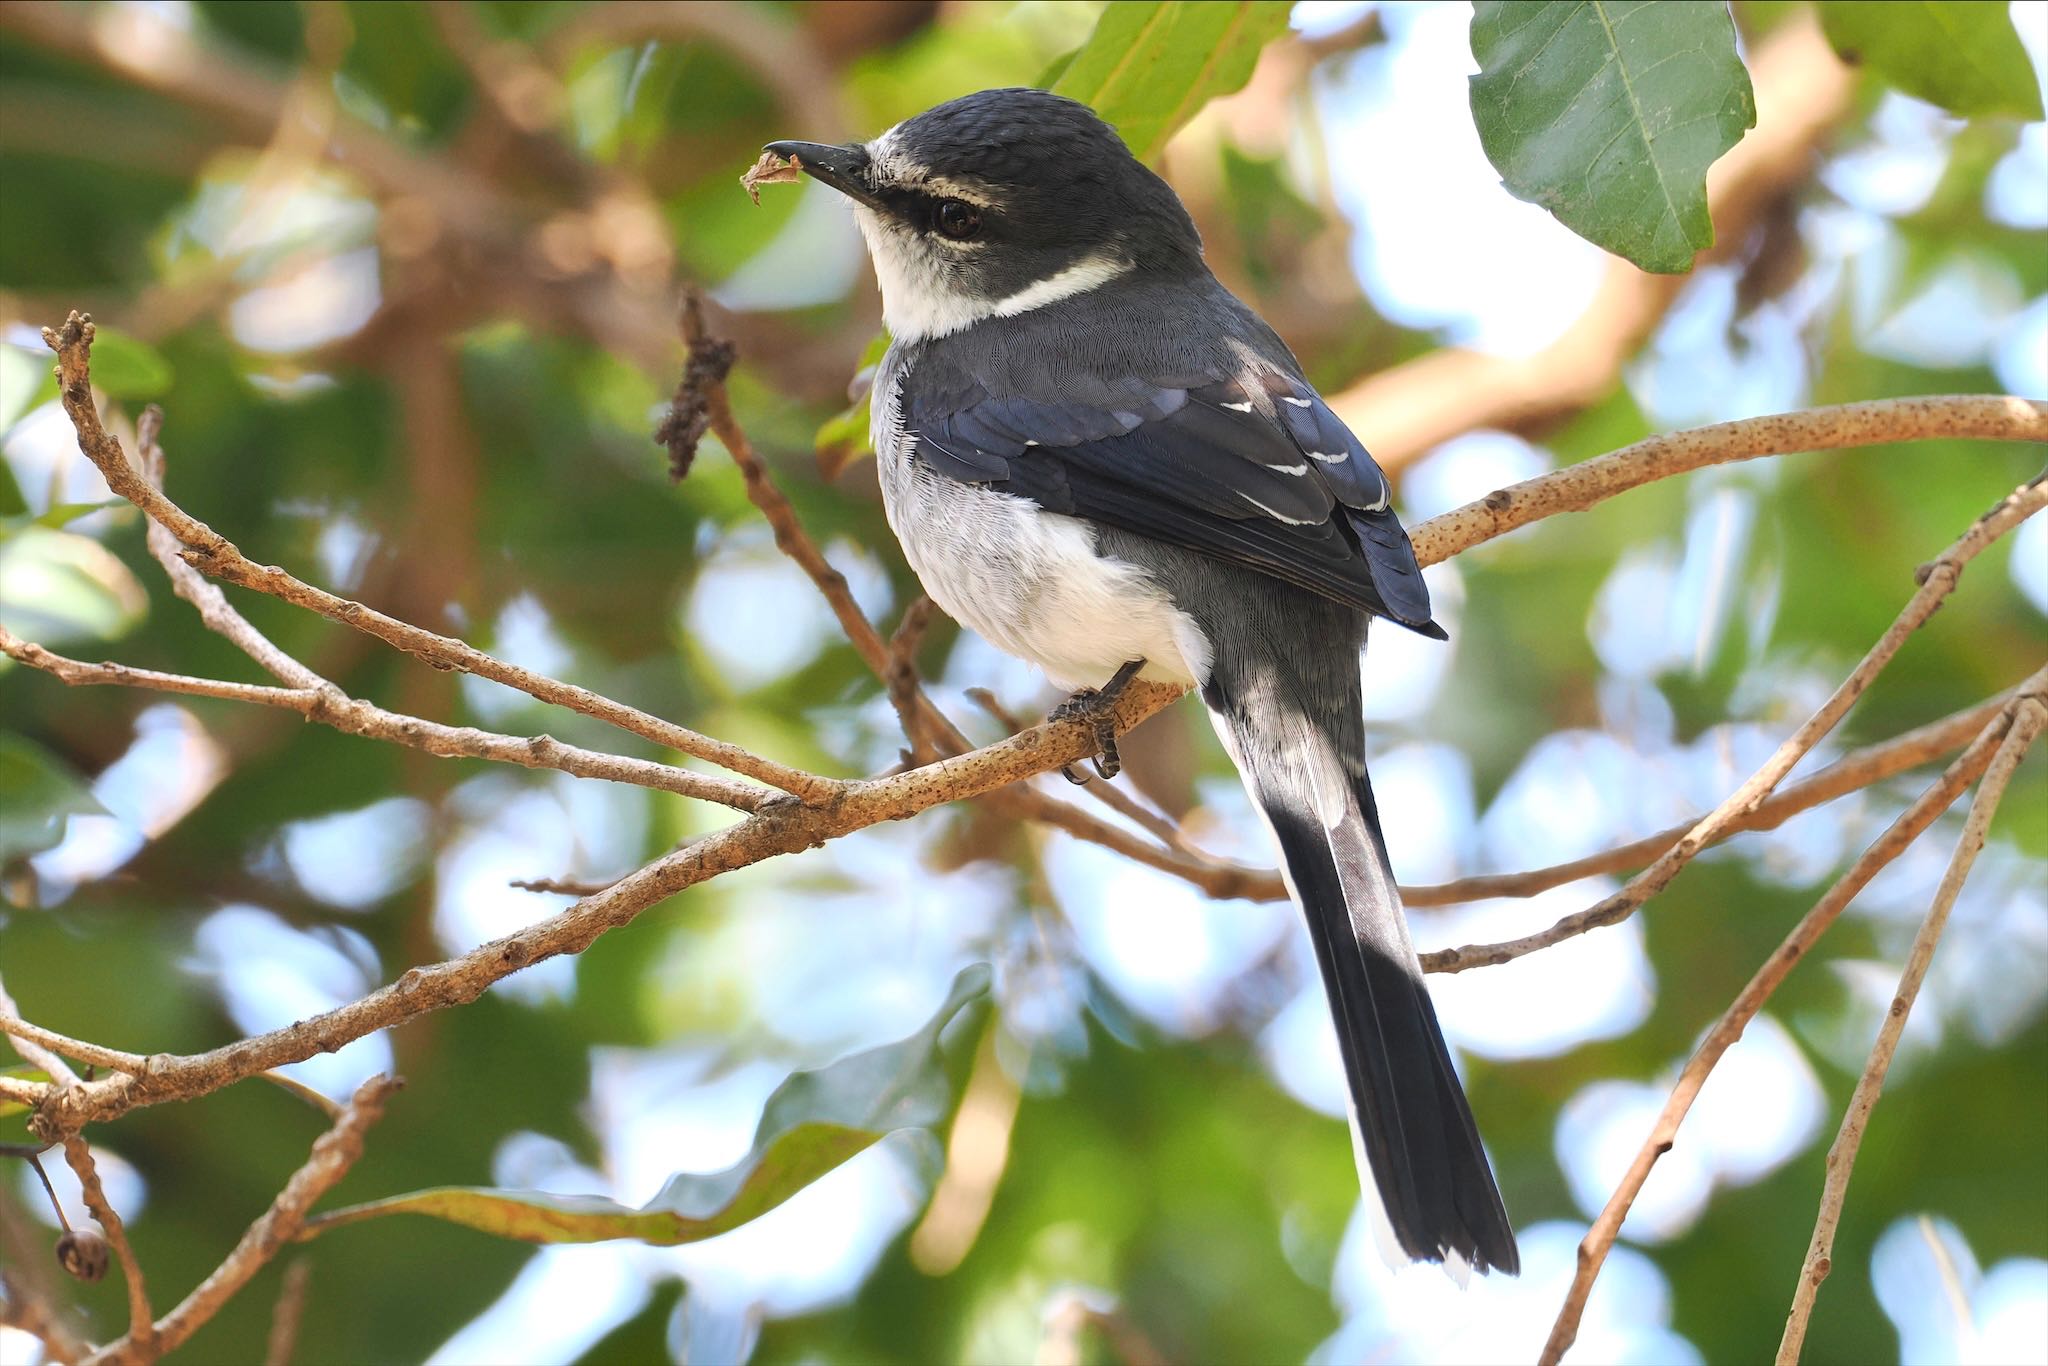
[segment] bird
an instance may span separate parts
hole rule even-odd
[[[1375,1191],[1400,1254],[1453,1269],[1519,1271],[1516,1239],[1413,949],[1366,766],[1361,661],[1373,619],[1446,640],[1383,471],[1311,384],[1283,340],[1210,272],[1195,224],[1177,195],[1087,104],[1038,89],[985,89],[936,106],[863,143],[770,142],[764,150],[849,200],[878,280],[890,342],[872,383],[872,435],[886,517],[923,589],[946,613],[1075,693],[1056,713],[1093,720],[1103,777],[1118,767],[1109,707],[1132,677],[1195,689],[1278,849],[1284,880],[1308,927],[1340,1046],[1362,1189]]]

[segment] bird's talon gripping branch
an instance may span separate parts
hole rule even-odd
[[[1122,769],[1115,725],[1115,706],[1124,690],[1145,664],[1143,658],[1126,662],[1101,689],[1085,688],[1078,690],[1055,707],[1047,716],[1050,721],[1078,719],[1086,721],[1092,727],[1097,753],[1091,762],[1097,774],[1104,780],[1114,779]],[[1091,780],[1076,764],[1068,764],[1059,771],[1068,781],[1077,785],[1085,784]]]

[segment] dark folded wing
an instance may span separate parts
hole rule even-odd
[[[1440,638],[1408,538],[1389,506],[1389,482],[1365,449],[1309,385],[1273,372],[1247,380],[1097,381],[1085,397],[1000,394],[959,372],[935,367],[905,378],[902,419],[917,458],[947,477],[1024,496],[1051,512],[1080,516],[1250,567]]]

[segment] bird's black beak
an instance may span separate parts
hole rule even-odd
[[[794,160],[812,177],[856,201],[876,209],[883,207],[865,175],[871,162],[866,149],[859,144],[834,145],[800,141],[780,141],[767,144],[765,150],[787,160]]]

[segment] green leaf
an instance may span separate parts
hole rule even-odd
[[[1952,0],[1832,0],[1817,6],[1825,34],[1844,61],[1869,66],[1894,88],[1965,116],[2009,115],[2032,121],[2043,118],[2042,91],[2004,3],[1956,3]]]
[[[1154,160],[1174,133],[1184,126],[1210,99],[1239,90],[1249,78],[1263,45],[1287,29],[1288,3],[1114,3],[1105,8],[1091,36],[1059,75],[1052,91],[1089,103],[1104,120],[1115,126],[1134,154],[1146,161]]]
[[[1737,54],[1732,18],[1720,0],[1635,0],[1546,0],[1542,3],[1478,0],[1470,38],[1480,72],[1471,79],[1471,105],[1484,150],[1513,195],[1543,207],[1581,236],[1649,271],[1682,273],[1714,237],[1705,188],[1706,169],[1756,123],[1750,79]]]
[[[173,373],[169,362],[151,346],[115,329],[100,324],[96,329],[92,352],[92,381],[104,394],[117,399],[148,399],[160,396],[170,389]]]
[[[0,864],[53,847],[61,838],[67,816],[75,814],[104,814],[104,808],[93,797],[86,783],[59,758],[22,737],[0,732]]]
[[[890,1133],[907,1130],[929,1132],[945,1121],[953,1106],[946,1037],[949,1025],[989,991],[990,969],[978,963],[958,973],[944,1002],[926,1026],[904,1040],[848,1057],[819,1070],[794,1074],[769,1098],[749,1154],[730,1169],[710,1175],[676,1174],[649,1204],[636,1210],[602,1198],[459,1186],[429,1189],[337,1210],[309,1222],[300,1234],[302,1241],[344,1224],[399,1213],[427,1215],[506,1238],[539,1243],[578,1243],[630,1238],[661,1246],[694,1242],[731,1230],[767,1212]]]

